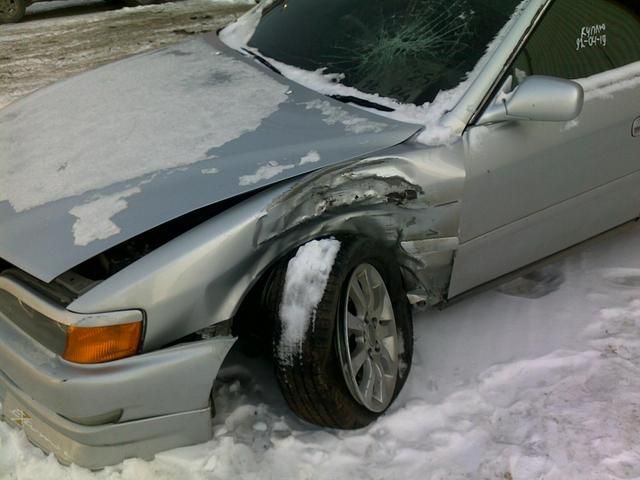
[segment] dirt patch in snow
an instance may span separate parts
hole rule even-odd
[[[234,20],[249,8],[250,3],[237,5],[209,0],[189,0],[189,1],[144,7],[116,9],[106,6],[102,8],[94,3],[83,5],[74,5],[70,10],[75,14],[60,18],[60,10],[52,10],[28,16],[23,23],[0,26],[0,108],[28,93],[56,81],[130,55],[176,43],[199,33],[214,31]]]

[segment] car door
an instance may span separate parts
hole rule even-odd
[[[530,75],[546,75],[575,80],[585,88],[585,107],[575,120],[567,122],[508,121],[484,125],[478,120],[464,132],[466,178],[459,235],[460,245],[455,258],[449,293],[451,297],[614,227],[640,214],[640,30],[640,3],[636,0],[554,0],[549,6],[519,50],[498,85],[504,85],[510,78],[515,87]],[[498,92],[485,108],[497,100]]]

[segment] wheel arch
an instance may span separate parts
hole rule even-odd
[[[371,238],[394,253],[401,271],[403,284],[411,303],[437,304],[444,300],[449,283],[455,251],[458,245],[458,230],[460,201],[464,179],[464,168],[454,159],[442,158],[436,149],[419,150],[398,146],[398,153],[358,161],[325,169],[307,176],[270,204],[256,232],[256,244],[264,248],[268,259],[260,273],[244,290],[233,319],[236,330],[248,305],[255,305],[272,269],[285,258],[292,256],[298,248],[311,240],[333,236],[339,238],[356,236]],[[246,316],[256,318],[255,313]]]

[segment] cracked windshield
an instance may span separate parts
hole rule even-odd
[[[277,0],[267,8],[249,44],[266,56],[296,67],[312,71],[323,69],[324,74],[337,74],[342,84],[354,87],[361,91],[419,105],[433,100],[439,91],[451,89],[463,81],[484,53],[487,46],[511,16],[520,0],[326,0]]]

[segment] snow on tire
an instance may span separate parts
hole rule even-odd
[[[410,308],[403,288],[400,271],[393,254],[370,239],[347,238],[340,241],[332,238],[312,241],[299,248],[294,257],[277,266],[271,279],[271,297],[266,301],[274,324],[273,353],[277,377],[284,397],[292,410],[301,418],[321,426],[347,429],[360,428],[370,423],[388,408],[403,386],[410,369],[413,340]]]

